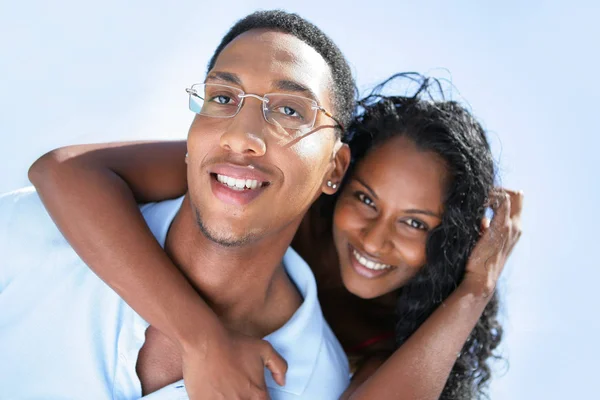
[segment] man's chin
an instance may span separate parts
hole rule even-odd
[[[209,220],[204,219],[197,213],[196,223],[200,231],[207,239],[216,244],[226,247],[239,247],[244,246],[256,240],[256,235],[250,231],[245,229],[240,229],[241,227],[238,221],[217,220],[212,218]]]

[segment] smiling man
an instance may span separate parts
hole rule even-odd
[[[211,61],[205,82],[188,87],[191,109],[197,113],[189,129],[187,163],[189,192],[182,198],[141,207],[148,226],[176,264],[228,328],[253,337],[266,337],[288,362],[287,380],[283,386],[276,385],[268,373],[266,379],[272,399],[337,399],[348,383],[347,361],[341,347],[321,315],[313,275],[302,259],[288,247],[305,212],[321,193],[333,194],[332,182],[340,182],[349,162],[349,149],[340,142],[340,133],[352,114],[353,94],[349,69],[339,50],[315,27],[296,15],[279,12],[258,12],[238,22],[224,38]],[[134,311],[84,265],[50,220],[34,190],[26,189],[0,197],[0,244],[3,257],[0,275],[0,386],[6,398],[105,398],[132,399],[148,394],[151,399],[186,397],[180,349]]]

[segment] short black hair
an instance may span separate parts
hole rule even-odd
[[[223,38],[213,55],[208,64],[208,72],[212,69],[219,55],[226,46],[241,34],[254,29],[263,29],[291,34],[306,43],[318,52],[330,67],[334,87],[332,88],[334,115],[346,128],[349,124],[355,111],[356,87],[350,68],[347,61],[340,50],[329,37],[324,34],[318,27],[296,14],[277,10],[255,12],[238,21]]]

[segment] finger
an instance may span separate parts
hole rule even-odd
[[[264,341],[263,350],[262,348],[261,356],[265,367],[270,370],[274,380],[278,385],[283,386],[285,385],[285,377],[288,367],[287,363],[283,357],[274,349],[270,343]]]
[[[491,199],[491,206],[494,212],[494,215],[492,220],[490,226],[495,229],[508,225],[509,219],[510,219],[511,201],[509,194],[505,190],[499,189],[493,192]]]
[[[523,192],[519,191],[510,190],[506,189],[505,192],[509,195],[510,199],[511,206],[510,211],[510,236],[515,244],[521,234],[521,215],[524,197]]]
[[[483,234],[489,229],[490,225],[490,219],[486,217],[485,216],[482,220],[481,225],[482,234]]]
[[[507,190],[508,195],[509,193],[511,204],[511,211],[510,216],[512,220],[520,219],[522,208],[524,197],[523,191],[517,191]]]

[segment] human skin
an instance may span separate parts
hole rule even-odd
[[[426,262],[425,247],[428,233],[441,223],[447,168],[442,158],[435,153],[420,151],[407,137],[397,136],[370,153],[358,166],[336,204],[333,234],[339,260],[340,272],[345,288],[355,295],[366,299],[378,297],[395,291],[413,277]],[[378,270],[362,268],[357,256],[388,266]]]
[[[312,132],[305,132],[302,140],[290,145],[281,145],[286,133],[263,119],[260,101],[248,99],[236,118],[218,119],[197,115],[192,123],[188,134],[187,181],[188,191],[168,233],[164,249],[192,287],[183,291],[199,293],[210,306],[223,325],[241,336],[233,342],[242,344],[247,336],[260,338],[282,326],[298,308],[302,299],[281,265],[281,260],[305,212],[318,196],[329,189],[325,182],[331,179],[340,179],[347,166],[350,151],[340,143],[331,119],[320,112]],[[331,109],[330,93],[331,79],[329,68],[323,59],[313,48],[291,35],[263,30],[253,30],[240,35],[222,50],[207,78],[208,81],[234,80],[244,92],[262,94],[272,92],[309,95],[326,109]],[[213,363],[209,363],[213,346],[207,346],[207,340],[221,348],[218,337],[229,337],[222,329],[206,330],[201,334],[187,322],[177,322],[177,330],[165,329],[159,318],[151,316],[145,343],[140,352],[136,368],[142,384],[143,394],[150,393],[184,376],[203,376],[228,399],[243,391],[248,396],[265,392],[262,366],[272,363],[273,353],[259,347],[259,356],[237,368],[251,376],[252,380],[235,380],[230,371],[222,371]],[[256,179],[267,183],[248,198],[216,181],[216,172],[237,178]],[[207,387],[186,385],[190,398],[198,397]],[[152,284],[161,276],[146,270],[144,274]],[[227,357],[232,361],[240,355],[234,353],[239,346],[233,346]],[[187,305],[179,312],[187,316],[196,315]],[[281,83],[293,81],[295,90]],[[178,280],[178,289],[186,284]],[[282,382],[283,374],[274,377]],[[53,202],[43,195],[44,201]]]
[[[172,223],[164,250],[230,330],[254,337],[262,337],[282,326],[301,304],[301,298],[281,266],[281,260],[305,212],[321,191],[335,167],[334,154],[338,140],[333,129],[324,126],[324,117],[319,114],[314,132],[294,146],[281,146],[282,128],[266,123],[261,114],[261,103],[248,101],[236,118],[218,119],[197,115],[189,128],[187,165],[188,189],[182,207]],[[268,93],[281,90],[284,82],[292,82],[312,94],[319,103],[330,108],[329,91],[331,78],[327,64],[313,48],[291,35],[261,30],[253,30],[240,35],[222,50],[207,78],[207,82],[237,83],[246,93]],[[146,333],[146,341],[140,352],[137,368],[144,394],[152,392],[183,376],[183,365],[176,355],[178,349],[166,335],[151,326]],[[254,195],[248,197],[227,187],[216,180],[217,173],[237,178],[254,179],[263,183],[262,187],[250,190]]]
[[[286,146],[285,139],[280,139],[287,134],[282,128],[266,123],[262,115],[262,102],[248,97],[236,118],[222,119],[197,115],[191,125],[187,143],[188,157],[187,161],[189,193],[197,213],[201,205],[203,224],[217,240],[252,243],[256,237],[264,237],[266,232],[289,243],[305,212],[322,191],[325,176],[329,179],[334,166],[332,154],[338,141],[331,126],[333,121],[319,112],[315,130],[292,146]],[[333,108],[329,98],[331,79],[329,68],[324,59],[312,48],[292,35],[266,31],[254,30],[240,35],[223,50],[213,68],[207,75],[206,82],[238,86],[246,92],[262,94],[275,92],[317,97],[322,106],[328,109]],[[257,179],[268,182],[267,188],[254,190],[263,191],[260,196],[246,205],[214,200],[210,191],[202,190],[216,181],[214,176],[224,164],[246,164],[251,162]],[[292,81],[306,88],[305,91],[282,90],[280,82]],[[285,226],[286,232],[269,230],[275,225]],[[292,132],[296,136],[309,132]]]
[[[87,176],[85,185],[65,186],[79,179],[60,164],[76,167],[78,155],[56,152],[32,169],[32,178],[52,214],[82,257],[142,315],[182,349],[184,363],[195,369],[186,380],[189,392],[195,382],[207,382],[216,375],[197,366],[208,362],[196,356],[198,347],[216,349],[217,359],[210,367],[219,371],[224,386],[238,381],[235,375],[235,358],[255,341],[243,339],[224,340],[205,327],[217,322],[211,318],[198,322],[207,311],[195,292],[201,292],[227,328],[256,337],[278,325],[294,305],[274,313],[275,318],[261,326],[248,325],[227,314],[229,306],[218,301],[220,290],[235,273],[227,263],[225,271],[201,270],[201,265],[186,266],[186,257],[170,251],[186,241],[173,241],[167,251],[184,275],[193,281],[191,291],[165,256],[148,237],[141,240],[139,222],[124,225],[132,230],[125,235],[122,222],[134,219],[135,202],[123,184],[123,180],[132,186],[140,201],[150,201],[172,197],[185,191],[185,176],[167,174],[171,179],[157,180],[167,166],[182,163],[185,146],[175,144],[175,151],[159,156],[170,162],[160,163],[147,153],[124,150],[130,161],[108,169],[118,177],[103,175],[107,164],[98,163],[97,177]],[[388,330],[393,292],[411,278],[425,262],[426,231],[438,225],[443,209],[442,198],[445,180],[445,165],[435,154],[420,151],[406,139],[396,138],[372,151],[361,163],[339,200],[335,217],[335,236],[338,247],[339,260],[331,241],[295,241],[301,254],[309,259],[318,280],[325,315],[346,348]],[[300,221],[290,210],[308,208],[319,192],[332,193],[333,189],[325,184],[325,176],[338,185],[341,180],[343,160],[311,154],[319,129],[307,136],[313,142],[297,141],[290,147],[281,142],[281,132],[259,133],[266,127],[256,99],[251,99],[234,119],[211,121],[199,116],[193,121],[187,146],[190,155],[186,166],[192,201],[187,209],[189,222],[195,218],[205,236],[218,245],[235,245],[243,249],[227,257],[234,257],[239,272],[247,254],[244,247],[265,237],[290,240]],[[475,251],[462,284],[411,338],[390,357],[391,345],[385,357],[371,357],[359,370],[345,396],[355,398],[437,398],[459,351],[485,306],[506,258],[518,236],[519,227],[505,228],[520,215],[519,195],[507,193],[494,225],[498,229],[509,229],[504,243],[493,243],[482,238],[479,254]],[[255,163],[269,186],[257,201],[250,204],[221,204],[199,189],[214,185],[211,175],[224,161],[221,151],[237,154],[228,160],[261,159]],[[136,240],[113,242],[123,253],[117,260],[100,259],[97,244],[89,243],[84,247],[80,234],[90,236],[90,227],[78,234],[60,214],[68,209],[71,219],[77,204],[59,196],[56,192],[68,193],[76,187],[80,197],[86,184],[88,195],[96,177],[98,183],[114,180],[119,194],[111,198],[111,187],[99,187],[106,205],[86,197],[95,213],[111,217],[102,219],[118,221],[119,228],[106,226],[95,235],[107,247],[111,237]],[[248,45],[237,51],[235,40],[219,58],[208,81],[242,86],[246,92],[260,94],[275,91],[278,85],[264,86],[262,70],[277,75],[281,70],[266,59],[283,48],[293,47],[293,43],[278,44],[267,50],[255,70],[256,59],[243,61],[248,52]],[[352,248],[373,261],[389,265],[375,274],[359,267],[353,259]],[[261,355],[253,364],[257,370],[277,357],[271,352],[244,351]],[[42,164],[62,177],[49,185],[39,172]],[[237,314],[262,315],[271,311],[266,308],[239,309]],[[494,252],[499,255],[492,268],[480,262]],[[196,254],[186,256],[209,266],[215,261]],[[312,166],[327,170],[320,180],[311,175]],[[105,153],[100,147],[70,151],[85,155],[90,150]],[[350,303],[358,305],[349,315],[340,312]],[[80,209],[76,221],[91,220]],[[207,331],[199,345],[194,336]],[[330,149],[336,156],[336,141],[332,139]],[[272,204],[283,204],[291,207],[277,210]],[[148,164],[139,161],[144,155],[153,160]],[[295,51],[284,55],[283,60],[294,58]],[[427,350],[440,349],[433,358]],[[137,279],[128,281],[124,270]],[[217,284],[206,288],[204,279]],[[162,298],[151,297],[158,292],[166,293]],[[84,162],[86,171],[95,169]],[[119,204],[119,196],[128,198]],[[287,176],[297,180],[292,185]],[[284,288],[289,282],[279,280]],[[237,292],[240,300],[245,291]]]
[[[495,231],[504,232],[504,242],[491,241],[491,230],[485,230],[468,263],[465,279],[437,311],[389,358],[377,357],[367,360],[356,374],[344,397],[360,399],[375,395],[385,398],[437,398],[459,351],[486,304],[504,264],[520,234],[520,213],[523,194],[507,191],[498,196],[505,198],[492,225]],[[79,182],[78,192],[94,192],[94,188],[103,192],[116,190],[101,184],[108,164],[127,180],[140,200],[150,201],[176,196],[184,190],[185,182],[182,171],[175,166],[180,165],[185,151],[185,143],[163,143],[125,146],[108,151],[77,148],[55,152],[36,166],[38,171],[51,171],[61,177],[60,181],[49,183],[38,176],[37,182],[46,182],[47,194],[64,199],[64,195],[74,182]],[[330,261],[336,259],[336,255],[330,256],[332,247],[322,242],[303,244],[313,252],[302,254],[308,258],[328,260],[311,264],[318,279],[321,300],[326,317],[340,314],[340,310],[330,298],[348,306],[347,300],[360,301],[358,297],[339,291],[343,287],[339,272]],[[400,140],[387,146],[388,150],[404,152],[407,159],[420,160],[423,168],[406,168],[404,181],[412,179],[417,182],[437,170],[438,177],[430,180],[431,187],[425,201],[413,199],[409,209],[426,209],[434,212],[439,203],[439,188],[443,186],[442,165],[436,155],[420,153],[409,143]],[[327,318],[343,344],[351,345],[378,332],[362,331],[360,319],[373,313],[373,306],[377,307],[389,305],[390,296],[381,296],[363,307],[364,313],[353,313],[353,322],[343,318]],[[341,197],[336,214],[337,220],[345,207],[343,201],[349,201],[349,207],[370,207],[356,196],[356,189],[365,190],[360,184],[351,180]],[[360,165],[355,176],[381,196],[384,190],[396,190],[388,184],[392,179],[382,180],[383,186],[369,173],[361,174]],[[145,288],[130,290],[123,295],[165,309],[156,298],[143,298]],[[141,254],[122,247],[123,257],[113,261],[123,263],[120,268],[130,268],[130,262],[141,258]],[[373,160],[382,167],[382,155],[374,151],[364,161],[365,171],[372,171],[369,160]],[[425,241],[417,229],[412,247],[421,252]],[[414,211],[409,217],[427,223],[431,230],[437,220],[431,217],[414,218]],[[384,209],[395,221],[397,212],[387,212],[387,202],[381,203],[382,198],[373,200],[379,209],[385,205]],[[82,210],[78,221],[86,220],[96,226],[88,211]],[[96,234],[104,241],[112,240],[105,227]],[[99,268],[109,259],[101,260],[96,253],[91,261]],[[301,252],[303,232],[302,226],[294,242],[301,244],[297,249]],[[62,200],[50,208],[56,212],[67,207]],[[406,214],[399,223],[420,227],[415,221],[408,221]],[[74,156],[67,161],[55,162],[65,152]],[[142,249],[142,240],[136,240],[126,245]],[[132,218],[135,211],[133,206],[122,218]],[[141,170],[147,171],[144,176],[129,174]],[[493,261],[484,267],[481,256]],[[310,214],[301,225],[311,225]],[[65,220],[56,222],[64,227],[71,224]],[[186,296],[176,293],[167,300]],[[105,214],[114,214],[114,209],[107,209]],[[76,204],[71,204],[70,212],[77,208]],[[144,236],[137,232],[132,232],[131,236]],[[108,207],[99,205],[95,212]],[[144,261],[158,264],[157,259]],[[174,320],[170,326],[182,323]],[[356,291],[349,282],[348,289]],[[83,252],[91,253],[88,246]],[[94,177],[89,171],[98,172]],[[147,247],[145,254],[153,250]],[[395,285],[402,284],[403,278]]]

